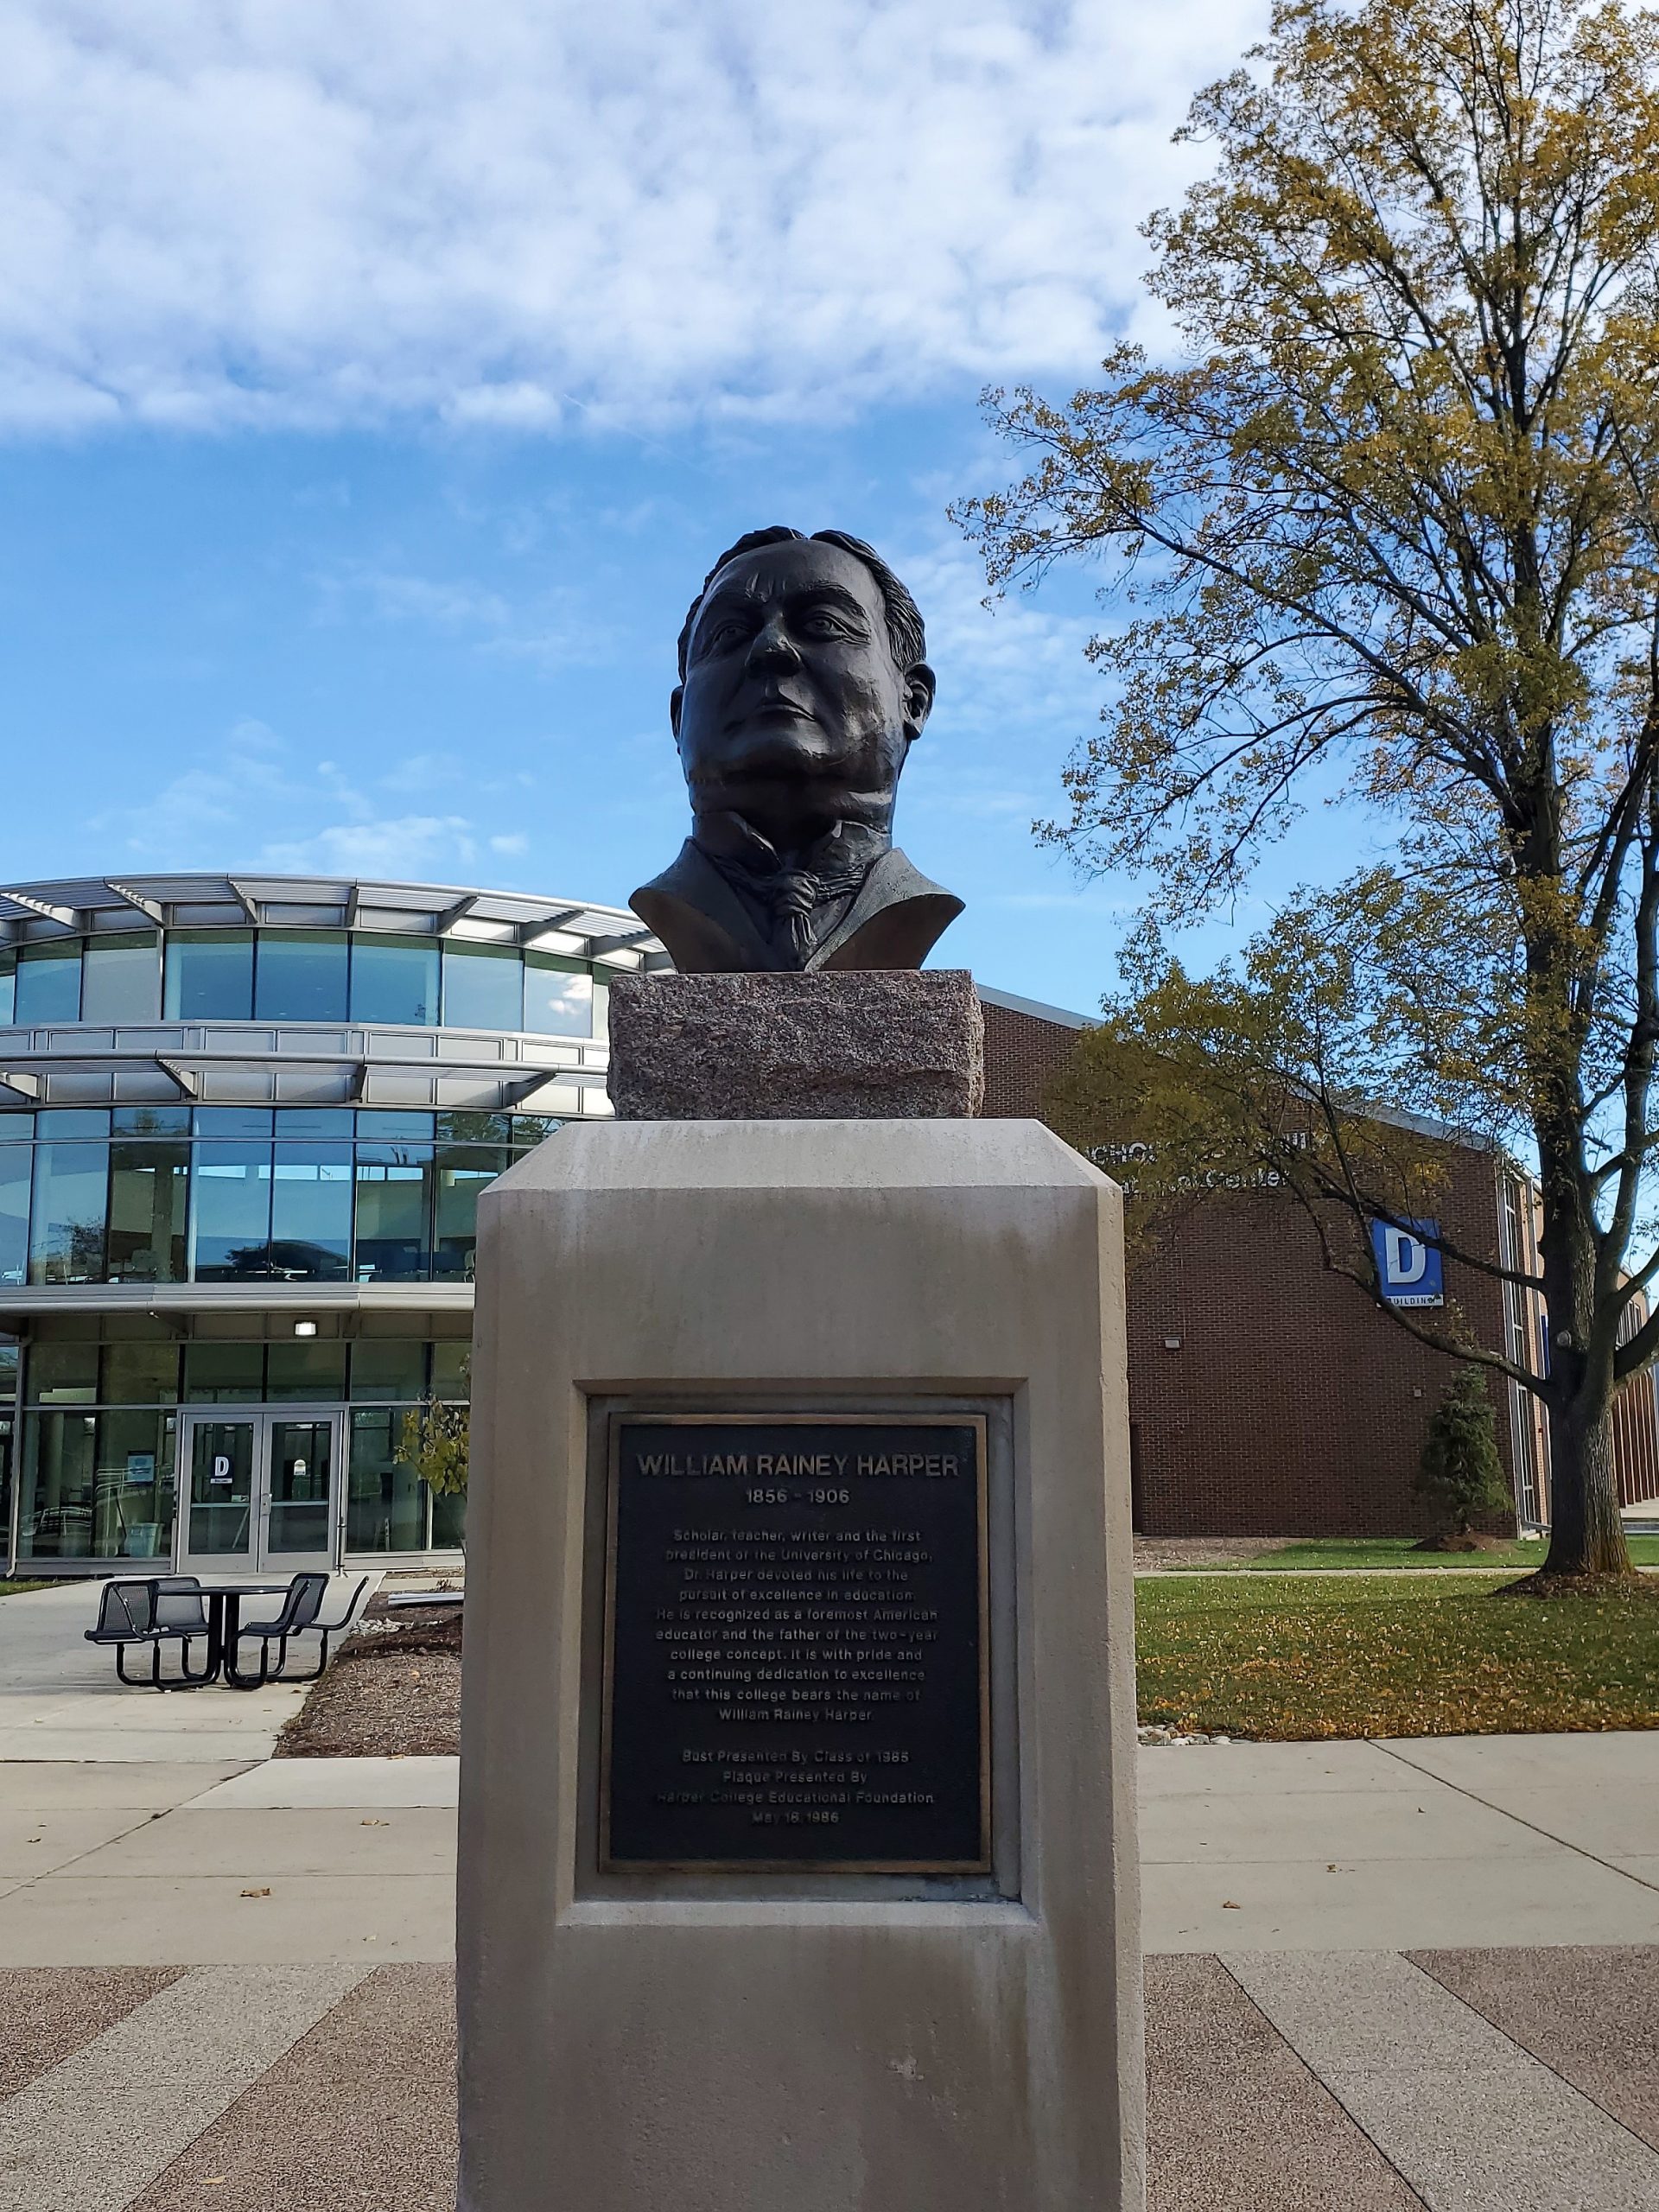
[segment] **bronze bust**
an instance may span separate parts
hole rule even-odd
[[[781,525],[748,533],[719,558],[690,607],[678,642],[680,682],[671,699],[671,717],[693,808],[693,831],[670,868],[633,893],[630,905],[660,939],[680,971],[916,969],[963,903],[920,874],[891,841],[896,785],[910,746],[925,724],[936,690],[921,617],[909,592],[868,544],[838,531],[807,535]]]

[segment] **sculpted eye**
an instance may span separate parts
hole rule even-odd
[[[851,625],[828,608],[811,611],[803,620],[802,628],[808,634],[823,637],[847,636],[855,634]]]
[[[699,639],[699,652],[722,650],[739,641],[747,634],[747,626],[736,618],[728,618],[715,625],[713,629],[704,633]]]

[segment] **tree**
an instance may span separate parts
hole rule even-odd
[[[1541,1284],[1550,1319],[1550,1373],[1535,1377],[1490,1344],[1479,1355],[1540,1395],[1548,1411],[1554,1511],[1546,1573],[1629,1573],[1611,1459],[1613,1390],[1659,1349],[1659,1312],[1619,1339],[1631,1300],[1659,1268],[1644,1224],[1659,990],[1659,22],[1608,0],[1276,0],[1268,42],[1195,101],[1186,134],[1215,145],[1214,174],[1151,224],[1152,288],[1183,334],[1184,358],[1168,366],[1119,346],[1097,386],[1056,405],[1027,391],[986,395],[992,420],[1029,461],[1021,480],[956,511],[982,548],[993,587],[1035,582],[1058,561],[1105,556],[1124,618],[1090,647],[1116,693],[1065,774],[1071,814],[1045,832],[1090,867],[1154,870],[1136,985],[1188,1039],[1215,1013],[1224,1039],[1247,1037],[1265,1084],[1310,1100],[1335,1176],[1363,1211],[1364,1183],[1341,1167],[1342,1110],[1370,1099],[1433,1095],[1446,1119],[1488,1129],[1535,1160],[1542,1192]],[[1388,823],[1394,856],[1329,893],[1301,896],[1212,1001],[1164,956],[1156,930],[1230,899],[1308,798],[1338,793]],[[1287,1007],[1299,1017],[1284,1036],[1260,1026]]]
[[[1430,1420],[1414,1485],[1444,1523],[1446,1534],[1454,1539],[1469,1537],[1475,1519],[1508,1511],[1511,1502],[1497,1446],[1491,1400],[1483,1376],[1466,1363],[1457,1370]]]
[[[429,1398],[404,1413],[397,1456],[401,1462],[410,1465],[436,1496],[466,1496],[468,1485],[470,1405]]]

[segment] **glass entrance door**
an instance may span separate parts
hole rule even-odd
[[[297,1418],[269,1417],[266,1426],[265,1475],[266,1497],[263,1565],[288,1570],[332,1563],[335,1416]]]
[[[180,1546],[185,1565],[198,1572],[204,1567],[232,1573],[257,1565],[257,1535],[255,1516],[255,1472],[260,1424],[257,1415],[236,1418],[187,1421],[180,1444],[183,1465],[188,1468],[188,1504]]]
[[[180,1445],[181,1468],[188,1472],[188,1503],[181,1541],[181,1568],[190,1572],[290,1573],[307,1569],[328,1569],[336,1563],[341,1413],[334,1409],[283,1409],[185,1415]]]

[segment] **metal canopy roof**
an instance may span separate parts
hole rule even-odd
[[[632,966],[666,960],[658,942],[630,911],[589,902],[453,885],[429,885],[335,876],[288,875],[249,869],[231,874],[120,872],[105,878],[80,877],[0,887],[0,945],[139,928],[233,928],[251,926],[379,930],[530,946],[564,940],[555,947]]]

